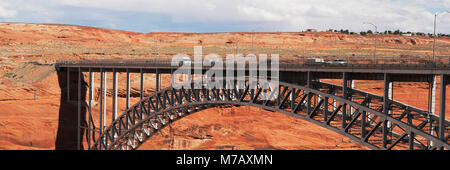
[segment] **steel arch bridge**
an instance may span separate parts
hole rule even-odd
[[[309,65],[296,62],[286,62],[280,64],[280,84],[277,90],[271,91],[270,100],[262,100],[262,89],[260,85],[255,89],[249,88],[247,81],[245,85],[230,84],[240,88],[226,89],[209,89],[203,83],[200,89],[179,89],[167,88],[159,91],[160,81],[160,74],[170,74],[179,67],[170,65],[170,60],[106,60],[84,61],[63,61],[55,64],[58,73],[61,90],[61,104],[70,105],[75,98],[78,104],[77,108],[69,111],[75,116],[78,111],[77,138],[77,149],[81,149],[85,136],[88,149],[104,150],[109,149],[136,149],[151,136],[169,124],[185,116],[208,108],[226,105],[231,106],[247,105],[286,114],[303,119],[336,132],[362,144],[372,149],[404,149],[417,150],[449,149],[450,124],[446,118],[446,85],[450,84],[449,78],[450,72],[449,65],[403,64],[383,62],[383,64],[315,65]],[[428,103],[429,107],[427,111],[396,101],[391,97],[394,87],[393,82],[425,82],[429,84]],[[384,82],[383,95],[379,96],[353,88],[352,84],[354,80],[380,80]],[[126,109],[121,115],[117,115],[117,98],[118,76],[119,72],[127,74]],[[95,122],[91,113],[93,96],[94,72],[100,73],[99,103],[100,109],[99,122]],[[130,93],[130,73],[140,73],[140,93],[141,101],[129,107]],[[106,106],[106,73],[112,73],[113,77],[112,98],[112,121],[106,125],[107,110]],[[149,96],[144,96],[144,73],[154,74],[156,79],[156,92]],[[436,82],[438,75],[441,79],[439,105],[439,116],[434,114]],[[324,83],[320,79],[342,79],[342,86]],[[89,73],[89,82],[85,82],[83,73]],[[88,86],[89,98],[86,102],[86,90]],[[70,89],[74,84],[79,90]],[[210,69],[204,66],[203,71]],[[78,96],[73,94],[78,91]]]
[[[203,83],[200,89],[175,89],[171,87],[163,89],[144,99],[129,108],[107,127],[101,136],[95,140],[90,149],[100,150],[119,149],[123,150],[136,149],[149,138],[160,130],[173,122],[193,113],[206,109],[223,105],[248,106],[257,107],[294,116],[334,131],[358,142],[372,149],[450,149],[447,136],[444,142],[427,130],[430,124],[438,122],[439,118],[426,112],[399,102],[390,100],[385,103],[383,97],[350,88],[348,99],[335,95],[342,87],[330,84],[317,82],[310,88],[304,86],[280,82],[278,89],[269,90],[269,100],[262,100],[263,87],[259,84],[256,89],[250,89],[247,80],[245,87],[237,88],[236,83],[233,89],[210,89]],[[383,114],[385,107],[391,114]],[[431,141],[433,145],[427,145],[426,141]],[[450,122],[445,121],[446,128]],[[447,134],[450,129],[446,129]]]

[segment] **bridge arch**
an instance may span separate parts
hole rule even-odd
[[[433,149],[442,147],[449,149],[448,140],[442,141],[422,128],[427,121],[421,119],[425,113],[413,114],[414,108],[403,105],[397,102],[391,101],[390,108],[402,106],[405,110],[403,115],[399,116],[389,115],[382,113],[380,107],[370,106],[371,101],[380,99],[376,97],[353,89],[352,94],[363,93],[361,100],[349,100],[330,92],[336,92],[338,88],[326,83],[315,85],[319,88],[309,88],[304,86],[280,82],[277,95],[275,90],[271,91],[269,100],[261,100],[262,88],[250,89],[247,81],[244,89],[209,89],[204,85],[199,89],[176,89],[169,87],[159,91],[133,105],[115,120],[94,143],[91,149],[136,149],[156,132],[173,122],[196,112],[213,107],[225,105],[236,105],[257,107],[294,116],[329,129],[356,141],[372,149]],[[427,140],[434,142],[434,148],[428,148],[422,143]],[[318,90],[325,87],[327,90]],[[432,116],[431,120],[438,119]]]

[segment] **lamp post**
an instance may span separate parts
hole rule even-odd
[[[251,33],[252,37],[252,52],[255,56],[254,47],[254,36],[255,30],[260,29],[261,26],[258,26],[252,29],[252,35]]]
[[[450,13],[450,10],[442,12],[436,12],[434,16],[434,32],[433,37],[434,35],[433,46],[433,63],[435,60],[435,56],[436,40],[436,28],[437,16],[441,14],[443,14]]]
[[[376,25],[372,23],[368,23],[364,22],[363,24],[369,24],[375,27],[375,32],[374,33],[375,37],[374,40],[375,38],[374,43],[374,54],[375,64],[377,64],[376,51],[376,44],[377,40],[376,36],[377,32],[377,26]]]
[[[254,52],[254,28],[252,31],[252,54],[256,54]]]

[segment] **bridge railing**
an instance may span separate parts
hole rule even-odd
[[[406,56],[402,57],[386,57],[375,60],[370,57],[322,57],[324,62],[309,63],[308,60],[311,57],[292,57],[288,58],[282,57],[279,61],[279,69],[297,69],[302,67],[307,68],[357,68],[361,69],[365,68],[378,69],[444,69],[450,69],[450,56],[437,56],[434,61],[428,57]],[[109,66],[143,66],[166,67],[178,67],[176,66],[172,66],[172,58],[156,58],[134,59],[121,59],[117,58],[115,59],[101,59],[99,60],[95,59],[73,60],[60,60],[56,62],[56,66],[62,65]],[[333,60],[337,60],[344,61],[344,63],[333,63]]]

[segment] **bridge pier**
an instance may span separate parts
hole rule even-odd
[[[77,117],[78,115],[77,122],[77,150],[81,150],[81,145],[82,147],[81,141],[82,137],[81,136],[81,128],[82,130],[81,123],[81,103],[82,99],[84,101],[81,97],[81,80],[83,75],[81,71],[81,69],[79,66],[78,71],[78,98],[77,96],[78,101],[78,105],[77,109],[78,111]]]
[[[66,75],[67,81],[67,86],[66,84],[67,88],[67,101],[70,101],[70,68],[65,68],[67,69],[66,73],[68,74]]]
[[[58,127],[55,142],[55,149],[58,150],[62,149],[66,150],[69,149],[74,150],[81,149],[84,143],[81,143],[82,137],[85,133],[82,130],[83,127],[87,126],[86,119],[86,107],[82,107],[86,105],[86,89],[85,82],[79,67],[68,69],[58,70],[58,80],[59,86],[61,90],[60,97],[60,104],[58,122]]]

